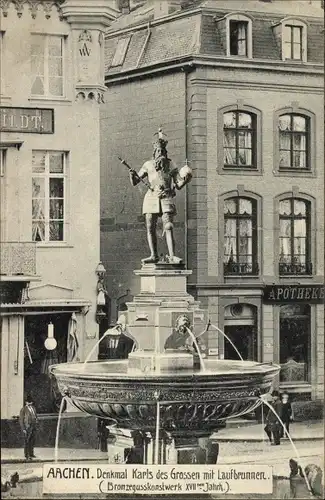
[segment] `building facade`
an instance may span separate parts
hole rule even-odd
[[[189,280],[189,290],[207,310],[211,323],[221,329],[234,343],[245,359],[279,363],[282,369],[276,385],[299,399],[322,399],[324,390],[324,193],[323,78],[323,12],[320,2],[260,1],[245,2],[245,12],[238,9],[239,2],[218,0],[182,2],[126,2],[124,13],[107,32],[105,46],[105,81],[108,88],[106,105],[101,110],[101,258],[108,272],[107,283],[112,295],[111,315],[114,321],[122,294],[137,293],[137,284],[132,276],[146,250],[145,228],[140,214],[143,192],[129,188],[127,171],[118,162],[117,155],[123,156],[137,169],[151,156],[153,134],[161,125],[168,138],[169,155],[180,168],[187,157],[194,172],[193,180],[177,201],[176,241],[192,274]],[[235,359],[237,355],[224,335],[210,331],[209,355]]]
[[[103,68],[104,54],[104,32],[118,13],[113,2],[106,1],[69,0],[65,1],[1,1],[1,151],[1,418],[11,420],[18,415],[26,393],[31,393],[39,413],[47,414],[57,411],[58,395],[49,375],[49,366],[54,363],[84,358],[98,338],[98,325],[96,318],[97,279],[96,269],[100,259],[99,199],[99,108],[102,104],[105,89]]]

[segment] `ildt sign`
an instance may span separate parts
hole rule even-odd
[[[7,107],[0,107],[0,132],[15,132],[47,134],[54,134],[54,109],[27,108]]]

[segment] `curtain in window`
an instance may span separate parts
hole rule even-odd
[[[247,23],[245,22],[242,23],[238,23],[237,26],[238,46],[238,55],[245,56],[246,56],[247,52],[246,47],[246,39],[247,27]]]
[[[252,118],[250,114],[238,112],[229,112],[224,114],[224,165],[252,166]]]
[[[233,262],[237,262],[236,247],[236,219],[227,219],[225,222],[224,248],[224,262],[227,263]]]

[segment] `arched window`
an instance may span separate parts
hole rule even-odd
[[[310,331],[310,325],[311,319],[310,306],[305,304],[287,304],[280,306],[280,323],[279,327],[280,335],[280,362],[281,366],[280,381],[285,383],[292,382],[303,382],[309,380],[310,364],[310,344],[311,340]]]
[[[257,311],[257,307],[249,304],[241,303],[236,303],[225,307],[224,314],[224,331],[231,341],[224,339],[224,359],[239,359],[238,354],[231,343],[232,342],[238,350],[244,360],[257,360]]]
[[[258,274],[257,253],[257,218],[256,201],[250,198],[238,197],[234,197],[224,200],[224,275],[251,275]]]
[[[309,117],[293,113],[289,113],[279,116],[278,128],[279,130],[279,170],[284,169],[305,170],[310,168],[308,157],[309,159],[310,136]]]
[[[238,110],[226,112],[223,115],[223,134],[224,156],[224,167],[255,168],[256,168],[256,117],[254,114]]]
[[[299,198],[290,198],[279,201],[279,224],[280,228],[279,235],[279,275],[312,274],[312,264],[310,260],[310,202]]]

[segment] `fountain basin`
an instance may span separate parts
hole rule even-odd
[[[68,363],[51,366],[51,372],[56,377],[61,395],[67,395],[73,405],[80,410],[94,416],[113,420],[118,427],[153,432],[156,426],[157,401],[160,401],[160,428],[175,434],[191,431],[206,435],[223,426],[226,420],[253,411],[260,403],[260,396],[270,391],[274,376],[279,373],[280,367],[276,365],[244,361],[222,360],[210,358],[205,360],[206,371],[199,371],[185,368],[178,372],[166,369],[160,372],[148,369],[144,373],[139,370],[128,371],[129,360],[118,360],[98,361],[87,363]]]

